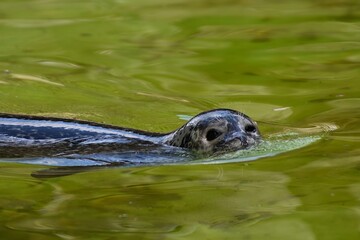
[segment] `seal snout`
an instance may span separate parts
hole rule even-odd
[[[246,135],[244,133],[240,132],[237,132],[233,133],[229,136],[225,137],[224,141],[224,145],[229,144],[243,146],[245,147],[248,146],[248,139]]]

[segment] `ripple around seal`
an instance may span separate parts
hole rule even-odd
[[[69,169],[64,169],[70,174],[80,171],[86,171],[86,167],[105,166],[130,167],[150,166],[154,165],[207,164],[217,164],[252,161],[267,157],[271,157],[280,154],[288,152],[308,146],[322,139],[324,135],[331,131],[337,130],[337,126],[329,123],[319,123],[312,127],[304,128],[282,128],[285,130],[273,133],[265,137],[258,145],[248,149],[205,158],[201,158],[194,156],[191,152],[178,148],[166,146],[159,147],[149,146],[144,146],[134,151],[118,151],[97,153],[79,154],[70,154],[61,156],[43,157],[24,158],[16,159],[0,159],[0,162],[13,162],[48,166],[65,167],[70,167]],[[79,169],[73,170],[71,167],[85,167],[83,170]],[[52,170],[45,170],[46,173]]]
[[[320,135],[306,136],[300,136],[295,132],[288,132],[285,134],[275,134],[264,140],[260,144],[255,147],[251,148],[247,150],[240,150],[235,152],[229,153],[219,156],[193,162],[190,164],[220,164],[227,163],[244,162],[257,160],[262,158],[269,157],[284,153],[305,147],[318,141],[322,138]]]
[[[241,150],[219,156],[216,156],[203,159],[194,159],[188,153],[180,151],[175,153],[153,152],[145,152],[142,154],[137,153],[135,154],[128,153],[120,154],[113,153],[105,154],[74,155],[61,157],[35,158],[29,159],[1,159],[5,162],[13,162],[40,165],[56,166],[61,167],[84,167],[83,171],[86,171],[86,167],[99,166],[120,166],[135,167],[157,165],[172,165],[187,164],[191,165],[204,164],[221,164],[228,163],[245,162],[257,160],[267,157],[271,157],[280,154],[288,152],[308,146],[322,139],[321,135],[302,136],[298,133],[294,132],[287,132],[283,134],[273,134],[254,147],[247,150]],[[82,170],[77,168],[62,169],[61,175],[56,174],[56,170],[52,175],[60,177],[64,170],[69,174],[79,172]],[[54,170],[48,169],[43,171],[45,175]]]

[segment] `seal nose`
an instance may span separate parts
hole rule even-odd
[[[228,143],[236,141],[240,142],[242,146],[248,146],[248,143],[246,134],[243,132],[237,132],[233,133],[225,137],[225,143]]]

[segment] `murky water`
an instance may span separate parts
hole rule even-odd
[[[271,239],[359,239],[360,235],[360,128],[360,42],[360,2],[355,0],[271,1],[190,1],[186,0],[166,1],[95,1],[32,0],[28,1],[0,1],[0,112],[29,114],[81,119],[158,132],[167,132],[180,126],[185,118],[201,111],[219,107],[231,108],[244,112],[256,120],[267,141],[255,152],[239,152],[208,164],[181,164],[162,166],[93,169],[72,175],[53,178],[35,178],[33,173],[40,173],[49,167],[17,163],[0,163],[0,235],[2,239]]]

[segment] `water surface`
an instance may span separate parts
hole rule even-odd
[[[54,178],[34,178],[30,174],[43,170],[45,166],[16,163],[0,163],[0,235],[5,239],[202,239],[360,239],[360,152],[359,148],[360,132],[360,42],[360,4],[356,0],[232,1],[145,0],[125,1],[98,1],[20,0],[0,2],[0,112],[30,114],[87,120],[158,132],[171,131],[182,124],[181,116],[194,115],[201,111],[219,107],[235,109],[244,112],[259,122],[260,129],[266,138],[289,131],[320,138],[305,146],[264,157],[255,161],[139,167],[133,168],[107,168]]]

